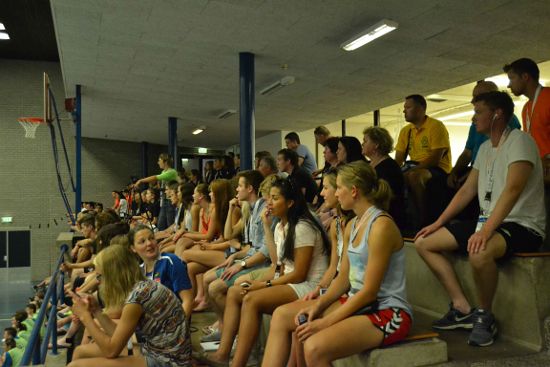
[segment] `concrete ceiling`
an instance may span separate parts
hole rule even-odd
[[[98,1],[50,0],[65,86],[68,95],[73,94],[75,84],[83,85],[83,136],[162,143],[167,141],[167,117],[179,117],[178,137],[182,145],[218,148],[238,143],[238,114],[221,121],[216,116],[226,109],[238,109],[238,52],[253,52],[256,56],[256,91],[287,75],[295,76],[296,82],[268,96],[256,95],[256,136],[275,130],[303,130],[399,103],[405,95],[413,93],[429,94],[468,83],[500,72],[503,64],[520,57],[530,57],[537,61],[550,60],[550,8],[548,1],[472,0],[414,0],[406,2],[395,0],[358,1],[346,0],[323,1],[319,0],[139,0]],[[384,18],[399,22],[399,29],[354,52],[345,52],[338,47],[344,40]],[[205,125],[208,130],[197,136],[190,135],[192,128]]]

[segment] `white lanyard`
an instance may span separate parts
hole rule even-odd
[[[542,89],[542,85],[539,84],[537,88],[532,102],[530,114],[529,111],[526,111],[526,118],[527,132],[530,133],[531,125],[531,120],[534,114],[534,109],[540,93]]]
[[[510,133],[511,129],[507,126],[500,137],[498,145],[493,157],[489,160],[489,156],[486,162],[487,182],[485,197],[484,198],[485,208],[481,208],[482,214],[487,215],[489,210],[492,199],[492,193],[494,182],[494,173],[495,163],[499,152],[501,147]]]

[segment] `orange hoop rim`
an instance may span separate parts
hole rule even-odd
[[[44,123],[44,119],[39,117],[19,117],[18,120],[18,122],[29,123],[36,124],[40,124]]]

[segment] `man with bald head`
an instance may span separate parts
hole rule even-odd
[[[450,188],[455,190],[459,188],[466,179],[469,173],[470,165],[474,164],[479,148],[489,137],[477,132],[474,121],[471,123],[467,141],[464,150],[459,157],[455,165],[451,171],[447,179],[447,184]],[[498,88],[496,84],[490,81],[481,80],[477,83],[472,92],[472,97],[475,98],[479,95],[490,92],[498,91]],[[512,116],[508,124],[511,129],[520,129],[521,127],[519,121],[515,115]]]

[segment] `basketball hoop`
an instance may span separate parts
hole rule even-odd
[[[25,138],[35,138],[35,134],[37,129],[39,125],[44,123],[44,122],[43,118],[33,117],[19,117],[18,120],[19,124],[24,127],[25,131]]]

